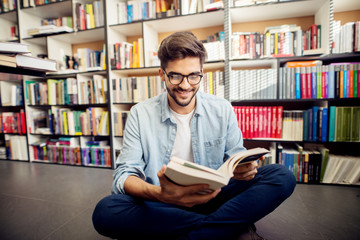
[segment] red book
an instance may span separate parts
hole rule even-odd
[[[266,107],[267,109],[267,118],[266,133],[266,137],[269,138],[271,137],[271,131],[272,115],[272,107]]]
[[[282,118],[283,110],[283,106],[278,106],[277,108],[277,112],[276,123],[277,121],[276,128],[276,136],[274,137],[278,138],[281,138],[282,132]]]
[[[250,130],[249,133],[249,137],[251,140],[254,136],[254,108],[255,107],[251,106],[250,105],[249,110],[250,121],[249,126]]]
[[[241,129],[243,133],[243,137],[245,138],[245,135],[244,135],[246,131],[246,118],[245,107],[241,107],[240,109],[241,113],[240,111],[241,116],[240,114],[241,124]]]
[[[261,106],[259,107],[258,108],[258,137],[263,138],[264,136],[264,122],[263,107]]]
[[[84,8],[84,5],[81,5],[80,8],[80,18],[81,24],[79,25],[81,25],[80,29],[83,30],[87,29],[86,22],[86,16]]]
[[[255,106],[254,109],[254,127],[253,138],[258,138],[259,136],[259,107]]]
[[[324,69],[321,73],[321,98],[325,98],[325,71]]]
[[[239,129],[241,129],[240,115],[239,110],[240,112],[240,107],[239,106],[235,106],[233,107],[235,114],[235,115],[237,119]]]
[[[306,85],[307,89],[306,90],[306,97],[307,99],[311,99],[311,92],[312,88],[311,81],[311,67],[306,67],[306,83],[307,81]]]
[[[250,57],[253,58],[254,58],[255,54],[254,43],[254,38],[253,34],[250,34],[249,37],[249,49]]]
[[[271,107],[272,116],[271,117],[271,136],[269,137],[273,138],[276,138],[276,133],[277,117],[277,107],[275,106],[273,107]]]
[[[20,114],[18,111],[16,114],[15,112],[17,123],[16,121],[17,127],[16,132],[20,134],[21,136],[22,134],[21,127],[21,123]]]
[[[307,79],[305,67],[301,67],[300,70],[300,76],[301,92],[301,99],[306,99],[307,97]]]
[[[246,44],[245,35],[241,35],[239,36],[240,48],[240,55],[242,55],[246,54]]]
[[[349,90],[349,96],[347,97],[353,98],[354,96],[354,65],[352,65],[354,64],[350,65],[350,75],[349,88],[350,92]]]
[[[249,115],[250,108],[251,107],[247,106],[245,108],[245,120],[246,124],[245,129],[245,138],[248,139],[250,138],[250,133],[249,135],[250,129],[250,113]]]
[[[33,148],[33,156],[36,161],[38,158],[37,146],[36,146],[31,147]]]
[[[284,50],[285,46],[284,48],[285,38],[285,32],[280,32],[280,37],[279,35],[280,39],[280,46],[279,46],[280,48],[278,52],[278,56],[280,54],[284,54]]]
[[[318,25],[314,24],[310,26],[311,30],[311,49],[317,49],[317,26]]]

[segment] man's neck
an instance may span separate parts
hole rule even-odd
[[[191,112],[195,109],[196,103],[196,97],[194,97],[192,101],[186,106],[180,106],[169,96],[168,95],[169,106],[173,111],[179,114],[187,114]]]

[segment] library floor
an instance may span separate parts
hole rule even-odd
[[[33,163],[5,161],[0,161],[0,239],[4,240],[11,239],[32,239],[36,240],[49,239],[69,240],[76,239],[107,239],[97,234],[93,228],[91,220],[92,211],[95,205],[102,197],[107,195],[112,181],[112,170]],[[313,185],[298,184],[292,196],[275,211],[257,223],[258,233],[269,240],[318,240],[322,239],[345,240],[360,240],[360,187]]]

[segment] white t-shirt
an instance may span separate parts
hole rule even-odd
[[[184,114],[179,114],[170,109],[171,113],[177,124],[177,131],[174,145],[171,156],[175,156],[188,161],[193,162],[194,162],[193,152],[192,147],[192,142],[191,135],[190,122],[193,116],[194,110],[188,114],[182,115]]]

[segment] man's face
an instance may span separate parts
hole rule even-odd
[[[168,94],[169,104],[172,109],[176,112],[181,114],[185,114],[191,112],[195,108],[195,104],[196,100],[195,95],[199,88],[199,84],[190,84],[186,77],[183,80],[179,85],[173,85],[170,81],[167,75],[160,68],[159,72],[161,77],[163,81],[165,81]],[[170,61],[165,71],[168,75],[175,74],[189,75],[190,74],[198,74],[202,73],[199,57],[188,57],[183,59],[178,60]]]

